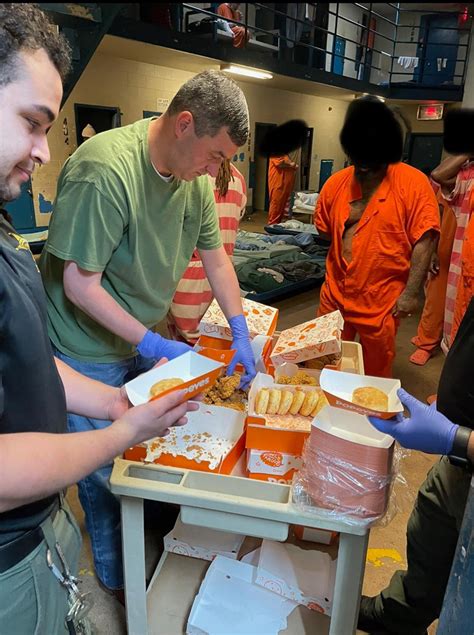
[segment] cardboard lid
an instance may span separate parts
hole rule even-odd
[[[330,406],[326,406],[318,414],[311,425],[336,437],[355,443],[377,448],[387,449],[393,444],[393,439],[390,435],[381,433],[373,427],[367,417],[356,413]]]

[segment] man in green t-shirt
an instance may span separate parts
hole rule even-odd
[[[236,354],[230,373],[239,361],[245,368],[243,382],[247,384],[255,374],[255,366],[235,272],[221,242],[213,194],[206,175],[216,176],[222,160],[230,157],[247,141],[249,124],[246,100],[238,85],[221,72],[206,71],[194,77],[182,86],[163,115],[99,134],[88,140],[68,159],[60,175],[48,239],[40,262],[48,303],[48,329],[57,356],[81,373],[117,387],[135,374],[148,370],[161,356],[171,359],[189,350],[187,344],[168,340],[153,332],[153,327],[166,316],[178,284],[197,246],[214,294],[229,322]],[[79,483],[79,494],[92,544],[96,573],[101,583],[113,592],[123,588],[121,553],[119,505],[107,486],[111,469],[111,463]],[[71,431],[96,429],[106,427],[110,422],[70,415],[67,422]]]

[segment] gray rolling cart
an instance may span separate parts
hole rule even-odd
[[[340,532],[340,536],[332,615],[328,632],[327,627],[328,618],[324,617],[324,623],[320,629],[301,629],[297,632],[326,633],[333,635],[351,635],[355,631],[364,572],[369,532],[368,526],[351,525],[304,512],[292,504],[290,486],[230,476],[167,467],[154,464],[145,465],[117,458],[111,478],[111,491],[120,496],[121,508],[127,622],[129,635],[177,635],[182,632],[191,606],[208,563],[164,552],[147,590],[145,579],[145,559],[143,501],[147,499],[180,505],[182,522],[189,524],[261,538],[282,541],[287,540],[290,524],[297,524]],[[175,580],[178,575],[182,616],[176,616],[176,629],[171,633],[159,628],[158,594],[162,601],[166,594],[166,579]]]

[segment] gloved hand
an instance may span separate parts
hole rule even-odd
[[[436,402],[428,406],[417,400],[403,389],[398,389],[398,395],[402,404],[410,410],[410,417],[404,417],[400,412],[394,419],[384,420],[373,416],[368,417],[373,426],[381,432],[393,436],[403,447],[423,451],[428,453],[446,455],[452,451],[453,444],[456,431],[459,426],[450,421],[436,409]]]
[[[158,334],[148,330],[142,340],[137,346],[137,350],[143,357],[159,359],[165,357],[169,360],[173,359],[193,349],[190,346],[182,342],[167,339]]]
[[[244,366],[245,372],[241,379],[240,387],[245,388],[256,374],[255,363],[253,352],[251,348],[249,332],[244,315],[240,314],[231,318],[229,321],[233,337],[231,348],[236,349],[236,353],[228,369],[228,375],[233,374],[236,365],[240,363]]]

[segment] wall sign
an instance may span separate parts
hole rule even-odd
[[[444,104],[422,104],[418,106],[417,115],[417,120],[441,120],[443,117],[444,108]]]

